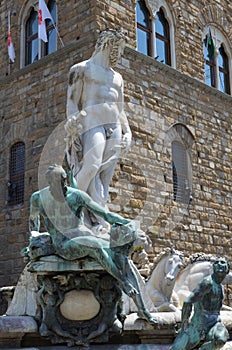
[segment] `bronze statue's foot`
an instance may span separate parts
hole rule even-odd
[[[141,310],[137,312],[138,317],[144,319],[150,323],[150,324],[158,326],[159,323],[157,319],[151,315],[151,314],[146,308],[145,310]]]

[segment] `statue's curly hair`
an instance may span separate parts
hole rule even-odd
[[[95,48],[95,52],[97,52],[100,50],[104,50],[106,47],[111,46],[120,45],[121,42],[126,41],[126,34],[120,29],[116,30],[110,29],[105,29],[99,33],[99,36],[96,43]]]

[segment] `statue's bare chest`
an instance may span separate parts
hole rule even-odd
[[[204,308],[209,311],[218,311],[220,310],[223,298],[223,290],[221,285],[219,284],[213,283],[212,287],[210,291],[206,296],[204,299]]]
[[[85,82],[87,85],[91,84],[104,85],[108,85],[116,89],[120,88],[121,84],[121,78],[119,74],[111,69],[106,69],[102,67],[97,65],[92,64],[86,66],[84,77]]]

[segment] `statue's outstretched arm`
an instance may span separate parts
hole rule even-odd
[[[130,220],[126,219],[119,215],[115,213],[110,212],[106,210],[101,206],[96,203],[96,202],[92,200],[90,196],[83,192],[79,192],[81,193],[81,196],[84,202],[84,206],[90,211],[95,214],[103,218],[108,222],[111,224],[117,223],[126,224],[131,222]]]
[[[202,299],[206,293],[208,293],[211,287],[211,282],[208,278],[204,278],[206,279],[203,279],[195,289],[194,289],[186,300],[185,302],[188,303],[192,303],[192,304],[198,301],[202,300]]]
[[[122,130],[123,136],[122,143],[122,147],[124,147],[128,152],[131,145],[132,135],[128,120],[126,114],[124,110],[124,87],[123,78],[122,80],[122,84],[121,89],[119,92],[119,102],[120,100],[119,106],[120,116],[119,114]]]

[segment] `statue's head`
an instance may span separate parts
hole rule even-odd
[[[229,273],[230,268],[230,264],[228,260],[224,257],[219,257],[214,261],[213,266],[214,273],[217,275],[227,275],[225,274]]]
[[[49,166],[48,170],[47,170],[45,175],[49,185],[50,191],[52,195],[55,199],[59,201],[63,201],[66,194],[67,189],[66,184],[67,175],[64,169],[59,165],[55,164],[50,166]]]
[[[126,40],[126,36],[124,32],[120,30],[117,30],[107,29],[100,32],[98,39],[95,46],[95,50],[93,55],[100,51],[103,51],[109,48],[110,50],[110,65],[114,67],[117,63],[123,52],[125,46]]]
[[[49,184],[50,185],[56,183],[62,183],[66,181],[67,176],[65,170],[59,165],[55,164],[50,166],[49,167],[46,172],[46,178]]]

